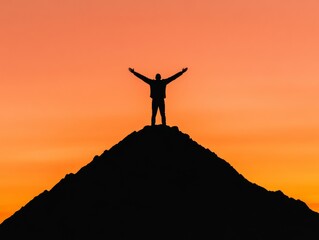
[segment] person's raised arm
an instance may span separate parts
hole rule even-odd
[[[183,68],[181,71],[170,77],[164,80],[167,82],[167,84],[179,77],[185,72],[189,69],[187,68]]]
[[[135,76],[139,78],[145,82],[149,84],[151,80],[151,79],[148,78],[137,72],[132,68],[129,68],[129,71],[135,75]]]

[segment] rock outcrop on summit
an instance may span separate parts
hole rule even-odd
[[[132,133],[110,149],[99,156],[95,156],[93,160],[74,174],[68,174],[50,190],[41,193],[0,225],[0,239],[196,239],[252,239],[256,240],[283,239],[319,239],[319,214],[311,210],[301,201],[290,198],[279,191],[271,192],[247,180],[228,163],[209,150],[200,145],[176,127],[160,126],[146,126],[142,130]]]

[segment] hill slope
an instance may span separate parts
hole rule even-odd
[[[186,134],[179,131],[177,127],[148,126],[137,132],[133,132],[112,148],[94,159],[75,174],[69,174],[51,189],[40,194],[0,225],[0,239],[17,239],[30,237],[30,239],[151,239],[319,239],[319,214],[312,211],[303,202],[287,197],[281,191],[271,192],[247,180],[227,163],[209,150],[199,145]]]

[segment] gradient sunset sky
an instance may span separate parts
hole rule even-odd
[[[171,76],[185,67],[189,68],[186,73],[168,86],[166,102],[167,124],[176,126],[198,143],[214,152],[229,163],[249,180],[269,190],[282,190],[286,195],[304,201],[312,210],[319,211],[319,10],[319,1],[315,0],[152,0],[0,0],[0,107],[0,223],[44,190],[49,190],[68,173],[74,173],[104,151],[117,143],[130,133],[150,124],[151,110],[151,100],[149,96],[149,86],[135,77],[128,71],[129,66],[152,79],[159,72],[163,78]]]

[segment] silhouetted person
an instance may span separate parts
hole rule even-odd
[[[158,72],[155,77],[155,80],[150,79],[135,71],[134,70],[133,68],[129,68],[129,71],[133,73],[134,75],[142,80],[146,83],[150,85],[150,92],[151,90],[150,96],[152,99],[152,114],[151,123],[153,127],[155,124],[156,116],[158,108],[160,109],[160,112],[162,120],[162,124],[166,126],[165,106],[165,102],[164,100],[166,96],[166,85],[182,75],[183,73],[187,71],[188,68],[184,68],[179,72],[172,76],[166,79],[161,79],[161,76]]]

